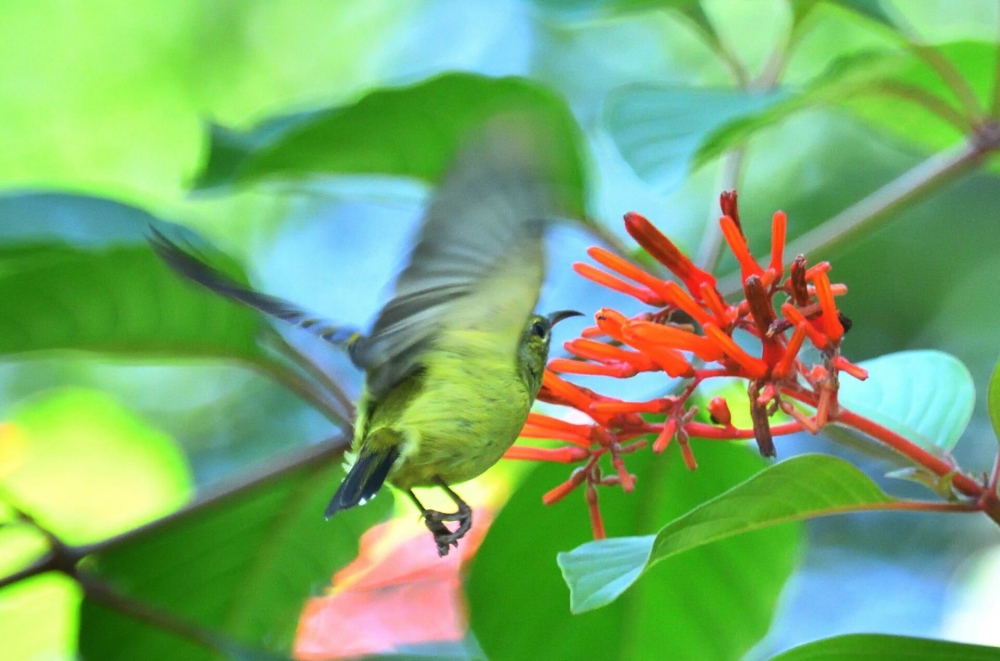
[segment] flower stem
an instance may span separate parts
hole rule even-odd
[[[955,466],[927,451],[893,431],[841,406],[833,419],[840,423],[862,432],[883,443],[890,448],[940,477],[948,477],[952,486],[959,492],[975,500],[975,509],[984,512],[1000,526],[1000,499],[986,487],[963,473]],[[798,400],[811,406],[818,405],[818,397],[811,393],[782,389],[782,394]]]
[[[934,188],[979,165],[985,155],[1000,146],[1000,141],[972,139],[959,147],[941,152],[924,161],[845,210],[789,244],[784,251],[788,260],[799,254],[813,253],[819,250],[828,250],[847,241],[887,220],[891,213],[914,201]],[[719,281],[719,290],[724,295],[732,295],[742,291],[742,281],[737,273]]]

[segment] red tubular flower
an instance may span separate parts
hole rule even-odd
[[[547,368],[556,373],[607,376],[617,378],[628,378],[636,375],[639,371],[633,365],[625,363],[610,363],[598,364],[572,360],[555,358],[549,361]]]
[[[579,274],[601,285],[631,296],[649,305],[656,306],[664,306],[664,301],[654,292],[635,286],[599,269],[584,263],[574,263],[573,268]]]
[[[679,278],[692,293],[699,296],[703,282],[714,288],[717,280],[710,274],[699,268],[644,217],[634,212],[628,212],[624,217],[626,229],[629,233],[652,257],[665,266]]]
[[[590,516],[593,536],[595,540],[606,539],[606,534],[601,514],[598,503],[598,495],[593,482],[588,482],[586,490],[586,499]]]
[[[671,409],[676,403],[676,399],[667,397],[643,402],[619,402],[615,401],[597,402],[592,403],[589,410],[596,413],[616,414],[614,413],[662,413]]]
[[[731,218],[739,229],[742,235],[742,230],[738,206],[738,194],[735,189],[730,191],[725,191],[720,194],[720,206],[722,215]]]
[[[726,426],[731,426],[731,413],[727,402],[725,398],[716,396],[711,399],[708,405],[708,410],[714,423]]]
[[[866,380],[868,377],[868,371],[850,362],[841,356],[837,356],[834,361],[834,365],[839,369],[849,374],[853,377],[859,380]]]
[[[735,310],[724,302],[721,296],[715,288],[703,283],[701,287],[701,298],[705,303],[707,308],[714,315],[716,325],[720,327],[728,327],[736,318]]]
[[[720,223],[724,238],[729,245],[741,268],[743,281],[751,275],[763,276],[763,271],[750,252],[745,240],[739,227],[733,219],[727,216],[723,216]]]
[[[674,437],[677,431],[678,421],[676,417],[671,417],[666,420],[660,433],[654,443],[652,447],[653,452],[657,454],[663,452]]]
[[[843,335],[843,327],[839,319],[830,285],[829,279],[824,271],[819,271],[815,278],[815,283],[817,295],[823,314],[823,323],[826,334],[832,341],[836,342],[840,340]]]
[[[750,355],[736,344],[731,337],[712,324],[707,324],[704,328],[707,336],[714,341],[719,348],[732,360],[742,368],[743,372],[737,375],[755,379],[764,377],[768,370],[767,364],[763,361]]]
[[[568,480],[543,495],[542,499],[545,505],[551,505],[561,500],[586,480],[586,472],[582,469],[578,469],[573,472]]]
[[[666,282],[664,288],[665,298],[679,309],[684,312],[701,324],[712,322],[712,317],[710,313],[705,310],[686,292],[675,282]]]
[[[784,354],[779,361],[773,368],[773,374],[779,378],[787,378],[791,373],[792,367],[807,334],[807,330],[809,327],[809,323],[804,321],[796,325],[795,330],[785,350]]]
[[[504,452],[504,458],[525,460],[544,461],[562,463],[574,463],[585,459],[590,455],[587,451],[577,447],[543,448],[515,445]]]
[[[772,221],[772,248],[771,259],[769,270],[775,273],[775,278],[780,279],[783,274],[783,252],[786,238],[787,224],[786,214],[782,211],[777,211],[774,215]]]
[[[532,413],[521,436],[563,442],[565,447],[547,448],[516,446],[507,453],[512,458],[581,464],[566,481],[543,496],[547,504],[556,502],[583,485],[595,538],[605,535],[596,486],[620,486],[628,492],[636,485],[627,468],[626,455],[650,443],[654,455],[668,450],[674,439],[687,469],[698,467],[688,439],[692,436],[722,440],[755,438],[762,456],[775,456],[774,437],[802,431],[817,432],[837,410],[838,371],[863,379],[866,372],[840,356],[840,344],[851,323],[836,309],[836,296],[846,294],[846,286],[830,283],[826,261],[808,268],[805,255],[794,258],[785,279],[784,261],[787,219],[782,211],[772,216],[771,258],[766,270],[754,260],[740,222],[735,191],[722,195],[721,233],[739,263],[743,285],[742,300],[726,302],[717,290],[715,277],[699,268],[645,218],[632,212],[625,216],[626,230],[658,261],[668,268],[680,281],[664,280],[601,247],[590,248],[587,254],[607,271],[580,262],[573,269],[588,279],[647,303],[653,309],[631,318],[607,307],[597,311],[594,325],[564,347],[578,359],[551,358],[538,399],[551,404],[571,407],[585,414],[594,424],[576,424]],[[606,397],[561,379],[554,372],[600,375],[626,379],[640,372],[662,372],[670,377],[688,380],[671,395],[633,402]],[[703,381],[721,376],[746,379],[753,429],[734,428],[728,401],[718,396],[706,405],[714,424],[695,422],[690,398]],[[759,338],[760,352],[743,349],[732,337],[737,331]],[[813,417],[801,412],[787,399],[792,396],[817,404]],[[821,352],[818,362],[811,365],[801,350],[806,338]],[[769,416],[779,408],[795,421],[771,427]]]
[[[670,326],[637,320],[626,325],[624,329],[624,336],[628,342],[638,341],[670,346],[677,349],[692,352],[700,358],[707,361],[716,361],[722,357],[723,353],[715,343],[705,337]]]
[[[627,363],[633,366],[639,371],[648,371],[653,369],[653,361],[640,352],[629,351],[608,344],[582,338],[565,343],[566,350],[581,358],[603,362],[610,362]]]
[[[814,327],[810,321],[797,309],[789,303],[782,304],[781,310],[787,320],[795,326],[804,325],[806,332],[814,346],[820,349],[825,348],[829,343],[827,338],[821,331]]]

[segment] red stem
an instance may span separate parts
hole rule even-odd
[[[1000,526],[1000,499],[995,490],[989,489],[963,473],[955,466],[932,454],[893,431],[847,409],[840,407],[833,419],[843,424],[854,428],[872,437],[937,475],[941,477],[950,476],[952,486],[959,492],[976,500],[976,508],[983,511]],[[812,406],[818,405],[818,397],[812,393],[783,389],[781,393]]]
[[[720,427],[704,423],[691,422],[683,425],[689,435],[694,437],[715,440],[738,440],[754,438],[754,429],[743,429],[728,427]],[[772,435],[782,435],[796,433],[804,430],[798,422],[793,422],[774,426],[771,429]]]

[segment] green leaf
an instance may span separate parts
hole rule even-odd
[[[925,449],[940,454],[952,451],[971,418],[975,401],[975,389],[971,374],[959,360],[943,352],[927,350],[892,353],[859,364],[869,371],[869,378],[863,382],[843,374],[837,401],[844,407],[896,432]]]
[[[714,42],[718,39],[714,27],[702,8],[700,0],[533,0],[533,4],[550,13],[563,19],[576,20],[592,20],[596,18],[659,10],[676,11],[691,21],[707,36]]]
[[[783,96],[768,104],[731,117],[710,131],[703,137],[693,158],[693,166],[698,167],[722,155],[725,151],[745,142],[758,132],[775,125],[796,113],[828,105],[841,103],[845,99],[876,88],[878,84],[902,68],[908,58],[893,53],[865,51],[836,59],[819,75],[812,79],[800,90],[783,89]]]
[[[268,327],[257,314],[183,281],[161,263],[146,242],[150,224],[183,241],[197,241],[193,234],[170,224],[161,222],[140,209],[104,199],[66,194],[29,193],[0,196],[0,309],[0,355],[59,349],[83,350],[123,355],[223,357],[257,360],[262,355],[256,336]]]
[[[611,93],[605,112],[605,123],[622,156],[642,179],[666,191],[670,191],[682,183],[691,168],[701,145],[711,134],[735,119],[760,112],[784,100],[787,94],[783,92],[768,93],[744,91],[730,88],[707,88],[643,84],[626,86]]]
[[[411,177],[429,182],[438,182],[464,134],[471,128],[499,112],[528,111],[535,113],[551,128],[563,178],[571,211],[583,215],[585,177],[581,153],[581,134],[564,101],[554,93],[521,77],[492,78],[475,74],[455,73],[442,75],[411,86],[373,91],[353,104],[271,119],[245,134],[213,127],[208,163],[194,185],[203,189],[275,179],[294,179],[319,175],[356,174],[381,174]]]
[[[1000,362],[994,369],[990,379],[987,395],[987,402],[988,410],[996,438],[1000,441]]]
[[[542,494],[567,479],[570,469],[563,465],[544,464],[536,467],[498,516],[474,561],[468,584],[472,628],[491,661],[537,659],[628,658],[695,658],[707,661],[737,659],[767,632],[780,590],[794,568],[801,528],[794,524],[751,533],[748,537],[706,545],[664,561],[661,567],[627,595],[599,613],[570,614],[565,588],[554,559],[557,554],[592,538],[582,489],[549,508],[541,503]],[[629,470],[638,476],[636,492],[627,494],[616,488],[600,488],[600,505],[609,535],[653,533],[659,526],[742,481],[767,464],[755,453],[745,448],[694,439],[692,445],[701,465],[695,473],[686,470],[676,447],[658,457],[645,450],[626,457]],[[509,613],[531,613],[512,625]]]
[[[359,536],[387,513],[392,498],[384,494],[366,506],[341,513],[329,521],[323,521],[324,508],[343,475],[338,456],[326,450],[270,479],[257,483],[119,539],[90,558],[87,570],[129,596],[225,635],[243,646],[287,655],[305,599],[329,585],[333,573],[356,556]],[[132,621],[87,598],[81,614],[81,653],[87,658],[113,661],[146,658],[181,658],[193,660],[212,658],[205,650]]]
[[[896,502],[857,468],[838,458],[822,455],[801,455],[771,466],[731,489],[670,522],[655,535],[589,542],[567,553],[559,553],[558,561],[571,592],[572,611],[584,612],[609,604],[621,595],[654,565],[670,557],[716,541],[783,523],[836,513],[868,509]],[[746,541],[743,548],[755,548]]]
[[[184,455],[166,434],[150,427],[104,393],[80,389],[53,392],[18,406],[9,417],[11,431],[21,448],[20,459],[9,474],[0,479],[5,490],[44,527],[68,543],[78,545],[91,543],[125,531],[176,510],[191,496],[191,479]]]
[[[856,98],[846,97],[843,104],[853,115],[906,142],[917,145],[929,151],[938,151],[954,146],[963,140],[963,132],[957,127],[918,103],[901,103],[899,97],[891,95],[866,95]],[[960,41],[936,45],[932,48],[952,64],[985,108],[991,101],[996,43],[973,41]],[[894,82],[912,87],[939,100],[942,105],[950,107],[955,114],[962,115],[963,111],[959,107],[950,88],[924,60],[910,56],[901,61],[900,69],[890,78]]]
[[[837,6],[876,22],[891,28],[895,27],[892,18],[885,10],[879,0],[824,0],[829,4]],[[818,4],[817,0],[792,0],[793,10],[800,14],[811,9]]]
[[[861,659],[884,661],[994,661],[1000,658],[1000,648],[972,645],[939,640],[879,634],[853,634],[835,637],[809,643],[773,657],[770,661],[855,661]]]

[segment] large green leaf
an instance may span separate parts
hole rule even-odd
[[[971,419],[975,401],[974,383],[968,369],[957,359],[942,352],[930,350],[896,352],[859,364],[870,372],[867,380],[859,381],[845,374],[841,379],[838,399],[841,405],[894,431],[923,448],[933,452],[946,453],[952,450]]]
[[[605,112],[605,123],[621,154],[642,179],[668,192],[681,184],[689,171],[702,143],[714,132],[738,118],[759,113],[787,98],[784,92],[765,93],[745,91],[733,88],[710,88],[641,84],[620,88],[610,95]]]
[[[972,645],[939,640],[876,634],[854,634],[835,637],[806,644],[773,657],[771,661],[934,661],[995,661],[1000,658],[1000,648]]]
[[[290,470],[245,489],[129,535],[91,557],[87,572],[133,598],[225,635],[249,647],[288,654],[301,609],[306,599],[328,584],[333,572],[355,558],[359,535],[386,514],[392,498],[384,494],[368,505],[339,514],[328,522],[321,516],[328,499],[343,475],[336,456],[327,451]],[[80,644],[84,657],[109,661],[148,658],[208,659],[213,655],[191,643],[138,623],[88,598],[82,608]]]
[[[838,458],[821,455],[802,455],[777,464],[670,522],[655,535],[589,542],[567,553],[559,553],[558,561],[570,590],[573,612],[584,612],[609,604],[621,595],[654,565],[671,557],[713,542],[787,522],[836,513],[874,508],[895,502],[858,469]],[[752,544],[743,541],[743,548],[757,548]],[[769,557],[755,550],[754,554],[761,558]]]
[[[256,336],[267,327],[258,315],[185,282],[161,263],[145,241],[152,224],[182,241],[194,241],[196,237],[177,226],[161,222],[140,209],[104,199],[66,194],[26,193],[0,196],[0,349],[0,354],[15,354],[56,349],[85,350],[127,355],[222,357],[258,359],[261,353]]]
[[[350,105],[270,119],[245,134],[217,127],[212,129],[208,163],[195,184],[203,189],[275,178],[287,179],[336,174],[381,174],[405,176],[431,182],[439,180],[464,134],[477,124],[498,113],[510,111],[530,111],[542,119],[553,134],[553,149],[559,153],[560,175],[567,191],[569,209],[581,215],[584,210],[584,178],[580,132],[563,100],[554,93],[521,77],[493,78],[475,74],[456,73],[439,76],[408,87],[376,90]]]
[[[663,565],[624,598],[599,613],[571,614],[555,560],[556,554],[592,538],[582,492],[576,492],[557,505],[545,507],[540,496],[569,476],[567,466],[544,464],[536,467],[498,516],[474,561],[468,585],[473,630],[491,661],[534,658],[550,660],[671,658],[705,661],[736,659],[766,633],[782,586],[793,570],[801,531],[794,525],[759,531],[738,540],[725,540],[664,561]],[[693,446],[700,463],[697,472],[687,472],[676,448],[659,457],[644,451],[628,457],[628,466],[639,477],[635,493],[601,488],[601,507],[609,535],[648,533],[750,476],[766,463],[746,448],[694,440]],[[512,622],[510,613],[528,613]]]

